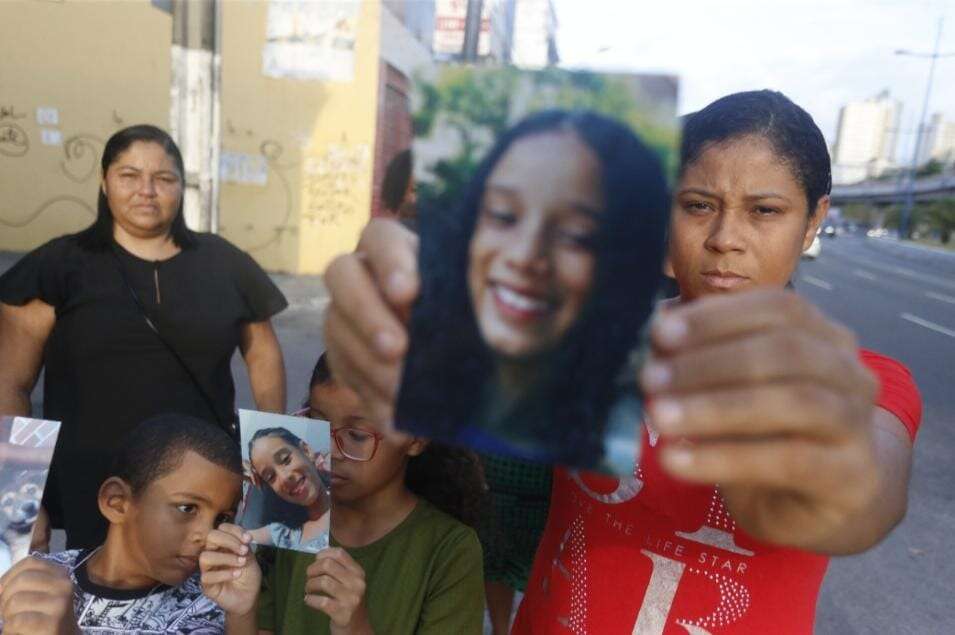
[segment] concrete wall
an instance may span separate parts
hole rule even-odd
[[[24,251],[36,247],[51,238],[83,228],[93,220],[99,176],[99,161],[105,140],[115,131],[137,122],[169,126],[171,16],[144,2],[40,2],[33,0],[0,1],[0,250]]]
[[[335,255],[352,250],[372,208],[371,186],[379,79],[380,6],[376,1],[366,0],[359,7],[352,81],[324,81],[267,76],[263,71],[262,51],[266,43],[267,3],[224,3],[222,57],[222,146],[224,155],[265,159],[266,183],[222,182],[220,198],[220,234],[249,252],[269,270],[320,274]]]

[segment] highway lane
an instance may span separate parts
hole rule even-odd
[[[824,241],[820,259],[803,263],[794,281],[799,292],[814,301],[824,312],[855,330],[862,346],[890,355],[910,367],[923,397],[923,420],[916,445],[907,518],[882,545],[863,555],[833,560],[824,585],[817,616],[817,633],[955,633],[955,543],[951,538],[955,529],[955,254],[918,249],[886,241],[851,237]]]

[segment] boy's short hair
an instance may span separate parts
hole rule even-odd
[[[186,451],[192,451],[207,460],[238,475],[243,473],[240,450],[236,441],[214,424],[192,416],[180,414],[163,414],[145,420],[128,433],[114,462],[111,474],[124,480],[131,488],[134,496],[140,495],[150,484],[180,467]]]

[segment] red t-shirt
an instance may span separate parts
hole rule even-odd
[[[829,559],[823,555],[761,543],[742,532],[726,511],[718,489],[679,482],[666,474],[657,461],[655,436],[644,428],[641,460],[634,477],[621,479],[555,468],[550,513],[512,634],[647,634],[812,633],[816,600]],[[863,350],[861,359],[880,379],[878,405],[898,417],[914,440],[921,416],[921,400],[909,371],[895,360]]]

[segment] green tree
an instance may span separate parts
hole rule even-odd
[[[927,206],[924,214],[926,222],[933,230],[938,232],[939,236],[940,242],[947,245],[950,241],[953,233],[955,233],[955,197],[948,197],[933,202]]]
[[[588,72],[574,72],[558,69],[549,69],[531,73],[510,67],[488,68],[459,66],[442,68],[434,82],[419,78],[416,82],[419,106],[413,117],[415,136],[429,137],[440,125],[454,130],[459,143],[457,155],[440,158],[426,168],[432,178],[419,182],[418,197],[420,205],[446,208],[459,200],[478,163],[495,139],[518,119],[532,112],[547,108],[582,109],[594,110],[627,123],[657,152],[672,175],[676,166],[676,127],[654,113],[651,100],[635,93],[635,86],[624,77],[615,77]]]

